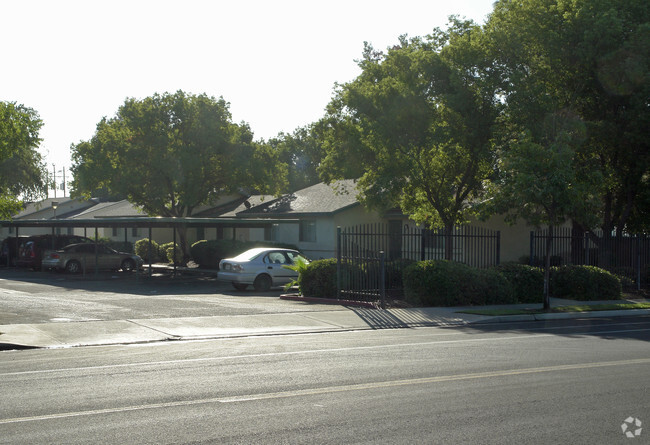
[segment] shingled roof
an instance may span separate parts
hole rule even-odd
[[[267,196],[258,196],[248,200],[249,209],[245,202],[232,212],[221,216],[252,217],[271,217],[276,218],[285,216],[294,218],[298,216],[311,215],[330,215],[351,207],[359,205],[354,180],[343,180],[330,184],[320,183],[278,198]]]

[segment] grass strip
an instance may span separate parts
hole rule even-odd
[[[550,313],[580,312],[605,311],[616,310],[650,309],[650,302],[644,302],[642,303],[625,303],[607,304],[585,305],[575,305],[552,307]],[[494,316],[519,315],[541,314],[546,312],[541,308],[534,309],[476,309],[457,311],[461,313],[477,315]]]

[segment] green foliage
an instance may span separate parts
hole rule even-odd
[[[204,95],[192,95],[179,91],[173,94],[154,95],[141,100],[127,99],[112,119],[104,118],[97,126],[95,134],[90,141],[83,141],[71,147],[74,194],[89,196],[94,190],[105,189],[109,193],[124,196],[150,216],[179,217],[189,216],[197,206],[212,204],[225,193],[234,192],[243,187],[267,193],[277,193],[285,183],[286,166],[278,162],[277,153],[266,145],[253,142],[253,134],[247,125],[233,123],[228,104],[223,98],[217,99]],[[186,229],[179,227],[178,233],[183,252],[189,254]]]
[[[543,298],[543,271],[539,268],[523,264],[511,263],[506,263],[495,267],[495,270],[505,277],[512,287],[512,291],[515,297],[517,303],[541,303]]]
[[[40,142],[39,133],[43,123],[36,111],[23,105],[18,105],[14,102],[0,102],[0,219],[8,218],[17,213],[21,208],[21,199],[33,200],[45,193],[48,187],[46,168],[38,149]]]
[[[312,261],[299,277],[299,286],[303,296],[313,298],[329,298],[333,299],[337,298],[337,259],[324,259]]]
[[[175,262],[176,264],[183,262],[183,254],[181,249],[179,245],[173,242],[170,242],[160,245],[159,250],[162,260],[171,263]]]
[[[285,290],[288,290],[297,285],[300,293],[301,293],[301,287],[302,277],[305,272],[309,267],[309,263],[305,261],[301,258],[298,258],[295,264],[289,265],[283,265],[283,269],[284,268],[294,271],[298,273],[298,278],[295,280],[293,280],[285,285]]]
[[[142,258],[145,263],[157,263],[162,261],[161,250],[159,245],[155,240],[151,240],[151,258],[149,255],[149,239],[146,238],[136,241],[135,246],[135,253]]]
[[[611,300],[620,299],[622,295],[622,288],[620,279],[609,272],[594,266],[562,266],[551,270],[551,291],[554,297],[583,301],[598,300]]]
[[[437,224],[448,227],[465,222],[473,210],[465,203],[480,196],[483,181],[492,172],[491,131],[497,111],[493,92],[485,92],[479,74],[485,62],[472,42],[481,35],[480,27],[468,22],[455,22],[451,28],[426,37],[409,40],[401,38],[399,44],[383,54],[366,45],[363,60],[359,62],[362,73],[356,80],[340,86],[323,122],[325,156],[320,167],[321,176],[327,181],[360,176],[358,183],[360,198],[368,207],[380,209],[397,205],[414,220],[430,227]],[[456,43],[455,51],[442,50],[450,40]]]
[[[406,299],[410,304],[425,306],[445,306],[470,305],[486,298],[480,295],[480,289],[481,285],[476,278],[474,270],[468,266],[461,263],[443,260],[429,260],[415,263],[407,267],[404,272],[404,290]]]

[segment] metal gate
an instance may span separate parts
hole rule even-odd
[[[337,229],[337,276],[338,298],[365,301],[385,301],[385,298],[402,298],[403,292],[402,273],[405,267],[416,261],[445,259],[451,253],[451,260],[461,262],[477,268],[485,268],[500,264],[500,232],[477,227],[465,226],[455,227],[450,235],[442,229],[425,229],[403,225],[401,221],[391,221],[387,224],[369,224]]]

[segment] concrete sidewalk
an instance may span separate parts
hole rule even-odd
[[[417,308],[384,310],[353,307],[338,308],[326,311],[250,315],[151,319],[144,319],[0,325],[0,349],[41,348],[61,348],[66,347],[140,343],[165,341],[308,333],[425,327],[434,326],[459,326],[473,323],[516,322],[554,319],[646,315],[650,314],[650,310],[627,310],[572,313],[556,313],[507,316],[484,316],[459,313],[465,308]],[[553,299],[552,306],[575,304],[601,304],[613,302],[577,302]],[[540,305],[511,305],[498,308],[534,308]]]

